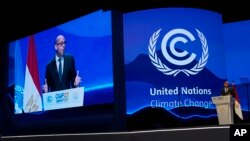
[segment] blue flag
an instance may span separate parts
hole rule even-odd
[[[16,41],[14,45],[15,51],[15,65],[14,72],[15,72],[14,76],[15,82],[14,80],[15,86],[15,93],[14,98],[15,114],[18,114],[23,113],[23,97],[24,81],[24,74],[22,58],[21,54],[19,41]]]

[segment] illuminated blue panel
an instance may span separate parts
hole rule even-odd
[[[146,109],[164,108],[170,113],[177,116],[181,114],[181,118],[186,119],[195,117],[208,118],[216,115],[215,106],[211,101],[211,97],[220,95],[220,90],[226,77],[225,64],[225,60],[223,44],[223,27],[221,14],[214,12],[205,10],[188,8],[159,8],[128,13],[124,15],[124,44],[125,66],[126,92],[127,114],[131,115]],[[179,113],[180,109],[187,112]]]
[[[249,64],[250,56],[250,35],[249,37],[250,31],[250,21],[249,20],[245,21],[235,22],[224,24],[224,37],[225,51],[226,63],[227,77],[229,81],[230,82],[234,82],[237,87],[237,91],[240,99],[241,106],[244,111],[248,110],[249,112],[249,99],[250,93],[249,95],[250,89],[250,68]]]

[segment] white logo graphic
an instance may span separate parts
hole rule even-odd
[[[167,66],[164,64],[162,62],[157,56],[156,51],[156,45],[161,29],[157,30],[159,31],[154,32],[150,39],[148,47],[149,52],[149,56],[150,58],[152,63],[158,70],[167,75],[173,75],[175,76],[181,72],[182,72],[188,76],[193,75],[195,75],[203,69],[206,64],[208,60],[209,53],[208,52],[208,47],[206,39],[203,34],[203,33],[196,29],[202,45],[202,55],[199,61],[195,66],[190,69],[172,69]],[[195,41],[195,37],[188,31],[184,29],[173,29],[165,35],[162,41],[161,46],[161,50],[164,57],[171,63],[175,65],[182,66],[186,65],[190,63],[195,59],[196,55],[196,54],[192,53],[187,59],[183,60],[177,60],[170,56],[166,48],[166,44],[167,44],[170,37],[176,34],[183,34],[187,36],[191,41]],[[175,46],[176,42],[181,42],[186,43],[187,41],[188,40],[183,37],[176,37],[170,41],[170,45],[169,50],[170,48],[171,53],[177,57],[184,57],[188,55],[187,51],[180,52],[176,51]]]

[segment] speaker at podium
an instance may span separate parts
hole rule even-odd
[[[218,96],[212,97],[212,102],[216,105],[216,109],[218,117],[219,125],[227,125],[234,124],[234,111],[233,113],[234,98],[230,95],[226,95],[228,96]]]

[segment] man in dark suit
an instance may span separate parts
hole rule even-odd
[[[230,87],[229,86],[229,82],[227,81],[225,81],[223,85],[223,87],[221,91],[221,95],[223,95],[221,96],[232,95],[234,99],[235,97],[234,90]]]
[[[79,76],[79,72],[80,71],[76,72],[75,67],[75,63],[74,58],[73,56],[69,54],[65,54],[65,50],[66,44],[65,37],[62,35],[58,35],[55,42],[55,49],[56,53],[54,58],[47,64],[46,69],[45,79],[45,83],[43,86],[43,92],[55,91],[73,88],[78,87],[81,81],[81,79]]]

